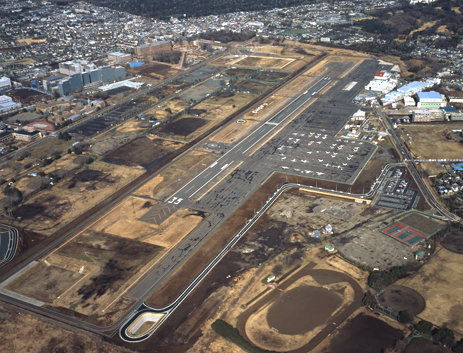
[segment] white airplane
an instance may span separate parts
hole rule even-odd
[[[347,166],[347,163],[342,163],[343,166]]]
[[[283,160],[287,158],[288,157],[282,157],[281,159]]]
[[[308,154],[310,154],[314,151],[307,151]]]
[[[301,137],[304,137],[306,135],[304,134],[300,134]]]
[[[321,172],[317,172],[317,175],[322,175],[326,173]]]
[[[323,162],[323,159],[318,159],[320,163]]]
[[[355,152],[357,152],[359,148],[357,147],[356,147],[352,150]]]
[[[302,163],[307,163],[309,161],[305,160],[302,160]]]
[[[300,142],[300,139],[296,139],[295,142],[296,144],[299,140]]]
[[[309,135],[310,138],[313,134],[314,136],[314,132],[310,132]]]
[[[309,170],[310,171],[306,170],[305,169],[305,173],[309,174],[313,172]]]
[[[331,164],[327,163],[323,165],[326,167],[329,167],[330,165]]]
[[[336,152],[331,153],[335,156],[339,153]]]
[[[297,136],[299,134],[297,133],[293,133],[294,136]]]
[[[313,144],[314,141],[310,141],[308,144],[309,146]]]
[[[350,158],[354,157],[352,156],[354,155],[349,155]]]
[[[297,159],[292,159],[291,162],[295,162],[296,160]]]
[[[342,167],[340,166],[339,164],[337,167],[338,169]]]
[[[332,158],[335,158],[335,155],[331,155]]]
[[[289,141],[290,139],[290,141],[294,139],[292,138],[288,138]]]
[[[300,169],[296,169],[298,168],[294,169],[296,171],[300,171]]]
[[[280,147],[276,149],[281,150],[283,149],[283,146]]]
[[[328,154],[331,152],[328,151],[324,151]]]
[[[335,141],[339,142],[342,140],[338,139]]]
[[[286,166],[282,166],[282,169],[288,169],[290,168]]]
[[[364,144],[362,143],[364,142],[359,142],[360,145]]]

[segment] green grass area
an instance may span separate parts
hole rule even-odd
[[[51,157],[54,152],[58,152],[62,153],[67,151],[72,145],[75,141],[72,140],[68,141],[61,140],[61,139],[52,138],[48,140],[41,143],[35,147],[29,150],[30,158],[38,160],[46,158]]]

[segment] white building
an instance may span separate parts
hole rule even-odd
[[[13,102],[12,98],[7,96],[0,96],[0,113],[1,113],[17,109],[21,108],[21,104],[19,103]]]
[[[386,93],[390,92],[395,86],[395,84],[386,80],[380,79],[374,79],[376,80],[372,80],[364,89],[369,90],[377,92]]]
[[[108,53],[108,60],[112,61],[119,64],[130,62],[132,58],[131,54],[129,54],[118,52],[111,52],[113,53]]]
[[[85,72],[88,72],[97,69],[97,66],[93,63],[91,63],[85,60],[74,60],[65,62],[59,64],[59,72],[66,75],[81,74]]]
[[[417,94],[418,100],[417,107],[431,108],[435,108],[444,107],[445,103],[443,97],[437,92],[418,92]]]
[[[416,105],[415,100],[411,97],[404,97],[404,106],[414,106]]]
[[[10,78],[5,77],[1,77],[0,80],[0,91],[2,91],[8,89],[12,87]]]

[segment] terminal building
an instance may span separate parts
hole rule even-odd
[[[132,58],[131,54],[129,54],[118,52],[111,52],[113,53],[108,53],[108,60],[118,64],[126,63],[131,61],[132,59]]]
[[[58,81],[58,90],[61,95],[68,95],[79,90],[97,87],[109,82],[124,80],[126,76],[125,68],[120,66],[116,67],[112,66],[104,66],[94,70],[80,74],[75,74]]]
[[[438,92],[418,92],[417,94],[418,100],[417,107],[428,108],[436,108],[445,107],[445,102],[442,97]]]

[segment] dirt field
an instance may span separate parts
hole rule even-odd
[[[53,153],[61,153],[65,152],[70,148],[75,141],[74,140],[66,141],[59,139],[55,138],[51,138],[46,141],[39,144],[39,145],[28,150],[30,154],[29,158],[37,160],[42,159],[53,156]]]
[[[201,117],[221,120],[227,117],[234,112],[239,109],[239,106],[227,105],[223,105],[213,104],[207,100],[200,103],[193,108],[190,112],[203,112],[199,116]],[[242,103],[246,104],[247,102]]]
[[[268,89],[270,85],[260,82],[243,80],[241,79],[235,82],[231,87],[231,89],[236,91],[243,92],[248,92],[253,93],[260,94],[264,92]]]
[[[160,108],[156,107],[154,107],[147,111],[148,112],[143,113],[143,117],[147,119],[151,119],[152,118],[158,121],[162,121],[169,117],[171,114]]]
[[[415,153],[419,154],[421,159],[444,159],[461,158],[463,151],[463,145],[457,142],[447,141],[443,134],[454,129],[463,129],[463,123],[460,124],[452,124],[451,128],[445,125],[441,125],[407,126],[405,133],[408,133],[412,139],[413,143],[406,142],[407,144]],[[401,136],[404,136],[403,132]]]
[[[144,196],[159,200],[161,200],[169,196],[174,192],[184,185],[194,176],[191,172],[191,174],[182,169],[178,168],[174,166],[170,166],[157,175],[139,188],[133,193],[136,195]]]
[[[9,92],[7,92],[7,95],[11,97],[16,101],[18,101],[18,100],[22,103],[29,103],[33,101],[38,101],[44,99],[48,99],[52,98],[52,96],[47,94],[42,93],[34,90],[22,88],[20,89],[16,89]]]
[[[158,163],[163,158],[171,152],[179,148],[183,145],[181,142],[171,141],[152,137],[142,136],[119,148],[107,154],[103,159],[103,161],[113,164],[132,166],[141,166],[147,169],[149,169]]]
[[[60,181],[50,189],[45,190],[23,203],[23,206],[15,210],[14,215],[16,218],[15,224],[23,228],[45,235],[49,235],[55,231],[61,226],[72,220],[85,210],[96,204],[131,180],[143,173],[143,170],[132,169],[108,164],[100,162],[94,162],[88,169],[67,177]]]
[[[155,78],[159,78],[159,76],[160,76],[165,79],[169,77],[173,76],[179,72],[181,71],[168,65],[160,63],[149,63],[151,64],[146,64],[136,68],[133,70],[136,71],[142,75],[150,76]]]
[[[190,107],[190,103],[184,100],[177,99],[173,99],[168,101],[162,107],[164,110],[168,108],[170,108],[172,112],[172,114],[176,114],[182,111],[186,108]]]
[[[175,165],[182,168],[191,169],[198,165],[202,165],[204,163],[199,163],[206,159],[206,157],[211,156],[211,152],[201,151],[192,151],[185,156],[175,162]],[[205,167],[209,165],[204,165],[204,167]]]
[[[234,65],[239,66],[248,66],[260,68],[277,69],[281,69],[291,63],[295,59],[286,59],[269,57],[253,56],[247,56],[242,59],[234,63]]]
[[[443,247],[452,252],[460,254],[463,254],[463,234],[461,233],[455,232],[451,232],[446,234],[445,238],[442,239],[440,243]]]
[[[313,353],[343,353],[347,352],[364,353],[380,353],[385,352],[385,349],[392,349],[396,340],[403,338],[406,333],[399,328],[398,324],[392,320],[388,320],[371,313],[362,308],[348,321],[338,328],[334,334],[329,339],[324,341]]]
[[[430,177],[436,177],[439,173],[443,172],[447,172],[446,171],[438,162],[420,162],[418,166],[418,170],[425,176]]]
[[[129,134],[133,133],[135,134],[144,131],[149,128],[154,124],[145,121],[141,121],[137,119],[133,119],[128,121],[120,126],[116,128],[116,133],[125,134]]]
[[[68,171],[71,171],[84,165],[88,157],[84,155],[69,154],[65,154],[60,159],[56,160],[51,164],[47,166],[37,169],[42,171],[46,174],[50,173],[59,175]]]
[[[439,326],[444,326],[457,331],[463,331],[463,305],[460,301],[461,293],[463,289],[463,267],[461,264],[461,255],[449,251],[444,248],[440,248],[435,256],[412,277],[396,283],[413,289],[422,295],[426,302],[426,309],[420,314],[420,318],[430,321]]]
[[[424,298],[418,293],[410,288],[402,286],[396,285],[389,285],[378,297],[379,301],[382,306],[388,308],[388,307],[392,308],[395,313],[399,313],[401,311],[406,311],[414,316],[418,315],[425,309],[426,305]]]
[[[129,351],[123,348],[108,344],[83,334],[79,334],[41,320],[29,315],[19,313],[8,308],[2,307],[0,311],[1,320],[0,333],[3,338],[0,343],[0,351],[13,353],[26,352],[49,353],[53,352],[68,353],[120,353]]]
[[[253,94],[241,93],[225,92],[221,92],[216,95],[210,97],[202,102],[206,103],[219,105],[226,106],[233,106],[240,107],[246,104],[256,98],[257,96]],[[199,107],[199,105],[194,108],[199,109],[204,109]]]
[[[180,137],[186,140],[190,140],[196,137],[216,123],[216,121],[211,120],[183,114],[177,119],[167,124],[160,128],[158,132],[161,134],[169,136],[173,138]]]
[[[159,225],[141,221],[139,219],[158,203],[135,197],[130,197],[118,207],[112,210],[96,224],[90,228],[92,231],[115,235],[125,238],[134,239],[161,247],[165,248],[162,254],[168,251],[173,246],[201,223],[205,215],[196,211],[181,208]]]
[[[56,266],[49,266],[42,262],[37,265],[9,285],[8,289],[14,292],[22,294],[29,297],[32,297],[43,302],[51,304],[69,288],[81,279],[85,275]]]

